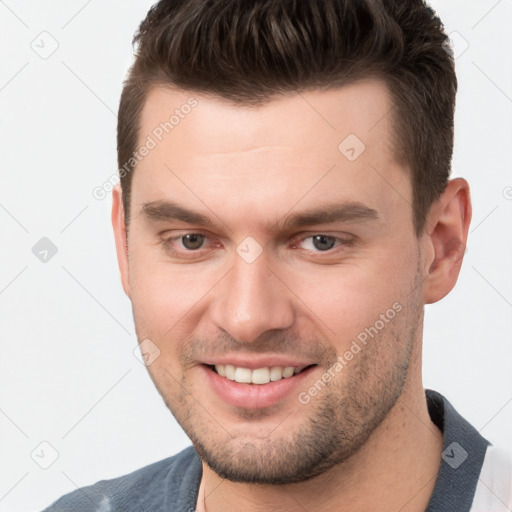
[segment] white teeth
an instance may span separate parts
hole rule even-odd
[[[270,382],[270,370],[267,368],[260,368],[252,371],[251,380],[252,384],[265,384],[269,382]]]
[[[270,380],[273,381],[281,380],[283,377],[283,368],[281,367],[272,367],[270,370]]]
[[[251,383],[252,373],[253,372],[249,369],[245,368],[237,367],[235,371],[235,381],[241,383]]]
[[[235,380],[235,367],[232,365],[225,365],[225,376],[230,380]]]
[[[288,378],[292,376],[294,373],[294,367],[285,367],[283,371],[283,376],[284,378]]]
[[[247,368],[219,364],[214,366],[219,375],[233,381],[241,383],[266,384],[272,381],[277,381],[283,378],[289,378],[303,370],[306,366],[296,367],[264,367],[252,370]]]

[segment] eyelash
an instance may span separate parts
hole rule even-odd
[[[204,249],[203,247],[193,250],[184,248],[180,250],[176,250],[173,246],[173,243],[180,240],[187,235],[201,235],[205,237],[205,239],[210,240],[210,237],[204,232],[193,232],[187,232],[178,236],[167,238],[162,237],[163,244],[166,250],[174,254],[182,256],[189,254],[192,256],[184,256],[187,257],[197,257]],[[352,245],[354,240],[349,238],[345,238],[329,235],[320,232],[312,235],[295,237],[292,241],[291,246],[294,247],[305,240],[312,239],[317,236],[324,236],[330,239],[334,239],[335,243],[337,243],[333,248],[323,251],[318,250],[312,252],[318,255],[324,254],[329,255],[335,254],[336,248],[350,246]],[[218,247],[220,244],[213,244],[213,247]],[[311,251],[308,249],[301,249],[307,251]]]

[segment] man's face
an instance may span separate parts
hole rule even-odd
[[[205,461],[221,476],[236,481],[268,483],[298,482],[317,475],[355,453],[375,431],[419,370],[409,363],[420,345],[423,304],[421,284],[421,246],[414,234],[411,209],[412,191],[408,171],[395,161],[392,147],[391,104],[387,88],[379,81],[367,81],[329,91],[316,91],[279,98],[259,107],[238,106],[194,93],[197,106],[181,110],[179,120],[163,137],[158,127],[191,98],[187,92],[155,89],[149,95],[142,114],[139,145],[150,135],[157,143],[138,165],[133,177],[128,243],[129,271],[123,274],[123,284],[132,301],[138,339],[149,348],[149,372],[162,397]]]

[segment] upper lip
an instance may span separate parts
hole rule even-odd
[[[269,357],[271,356],[246,356],[234,355],[232,356],[222,356],[209,359],[203,361],[203,364],[210,365],[232,365],[236,367],[246,368],[251,370],[268,367],[304,367],[317,364],[311,361],[301,360],[279,356]]]

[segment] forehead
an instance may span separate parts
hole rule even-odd
[[[410,195],[409,177],[393,158],[392,103],[388,89],[382,81],[368,80],[329,90],[314,90],[280,96],[258,106],[236,105],[220,98],[162,87],[155,88],[149,93],[141,115],[139,146],[151,139],[152,148],[138,165],[133,177],[132,202],[135,208],[145,202],[180,198],[203,209],[208,199],[217,210],[236,215],[250,202],[254,206],[261,205],[264,196],[269,214],[281,215],[299,201],[305,206],[311,206],[322,198],[329,202],[340,200],[365,200],[378,209],[389,208]],[[402,192],[387,195],[387,204],[383,197],[384,187]]]
[[[198,153],[225,153],[245,150],[268,145],[294,145],[298,143],[309,142],[308,146],[318,147],[323,150],[329,147],[344,135],[353,134],[378,149],[387,149],[380,145],[375,147],[375,142],[387,143],[390,134],[392,102],[387,86],[380,80],[364,80],[345,86],[328,90],[313,90],[277,96],[258,106],[238,105],[218,97],[160,86],[152,88],[147,96],[140,119],[141,135],[149,134],[170,121],[168,129],[177,145],[183,142],[183,138],[188,139]],[[193,121],[186,121],[189,116]]]

